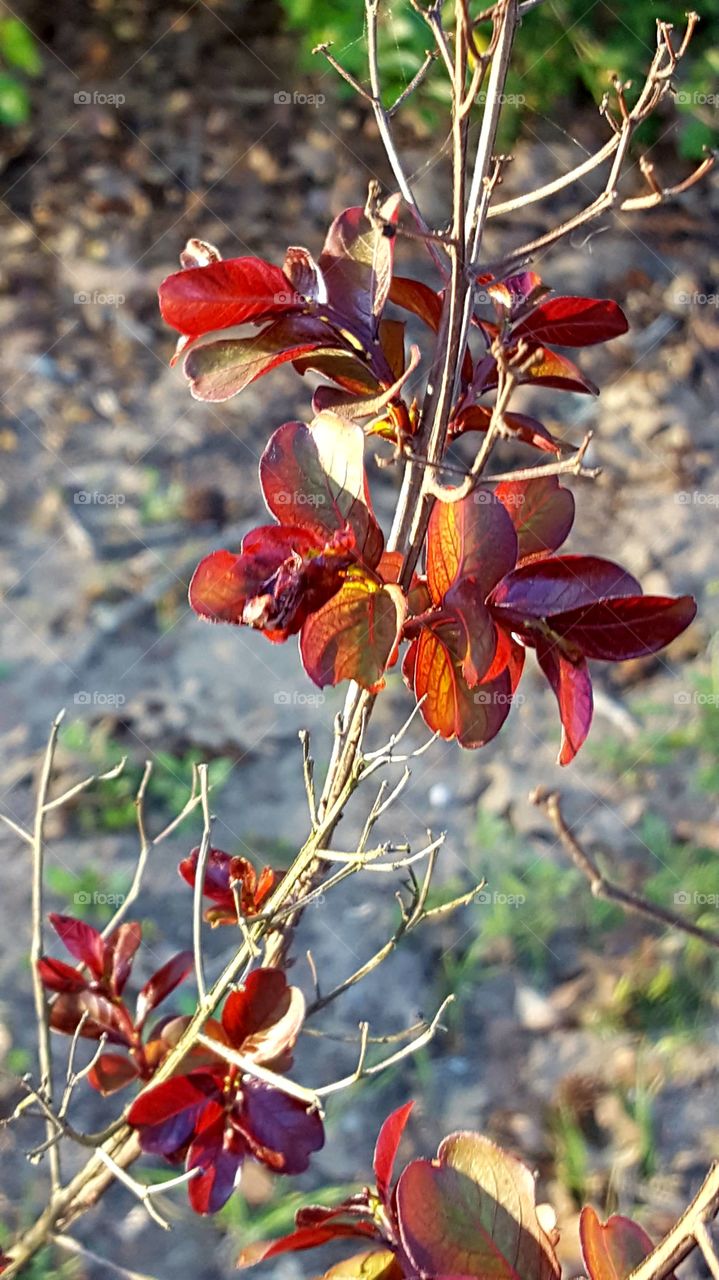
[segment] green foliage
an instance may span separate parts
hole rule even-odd
[[[611,84],[612,73],[637,84],[652,55],[657,17],[673,22],[682,30],[687,6],[674,0],[633,0],[630,10],[600,2],[588,7],[584,0],[550,0],[526,16],[517,39],[515,64],[508,81],[504,129],[507,142],[519,133],[520,115],[528,111],[569,122],[575,104],[593,98],[597,104]],[[700,157],[703,147],[717,144],[716,90],[719,54],[716,48],[716,0],[699,0],[695,7],[703,21],[697,31],[683,73],[677,101],[679,148],[686,157]],[[288,28],[303,34],[304,69],[318,71],[310,50],[319,43],[333,42],[335,55],[356,78],[366,82],[366,47],[363,30],[363,5],[350,5],[341,0],[281,0]],[[402,92],[421,64],[432,39],[425,24],[408,5],[399,2],[380,6],[380,53],[385,101],[388,106]],[[448,98],[448,87],[440,66],[435,66],[414,106],[415,114],[431,123],[438,117],[437,107]],[[345,84],[340,91],[352,93]]]
[[[142,774],[142,764],[128,761],[122,773],[116,778],[101,782],[87,793],[77,812],[78,823],[84,831],[117,831],[133,826],[135,819],[135,798]],[[153,757],[154,768],[148,793],[148,803],[156,809],[160,820],[168,821],[179,813],[187,800],[191,784],[193,766],[204,761],[204,752],[192,748],[179,756],[163,751],[156,752]],[[86,722],[77,720],[61,729],[60,742],[64,748],[81,758],[93,772],[105,772],[120,762],[124,753],[118,744],[111,741],[101,726],[91,728]],[[232,759],[221,757],[209,763],[208,776],[210,785],[216,793],[222,788],[233,767]]]
[[[36,41],[27,27],[18,18],[9,17],[0,20],[0,125],[10,128],[23,124],[28,120],[31,108],[30,96],[24,77],[36,78],[40,73],[42,65]]]

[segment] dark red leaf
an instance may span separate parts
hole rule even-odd
[[[98,930],[86,923],[75,918],[50,912],[49,918],[50,922],[68,951],[79,961],[90,969],[94,977],[101,979],[104,973],[105,959],[105,944]]]
[[[289,986],[282,971],[274,968],[260,968],[251,972],[240,989],[227,997],[222,1016],[222,1025],[230,1043],[257,1062],[266,1064],[278,1058],[294,1045],[304,1020],[305,1000],[299,988]]]
[[[171,1155],[185,1145],[193,1131],[197,1120],[217,1089],[214,1079],[208,1072],[195,1071],[190,1075],[177,1076],[144,1090],[131,1104],[127,1117],[128,1123],[140,1130],[140,1140],[143,1150],[156,1154]]]
[[[105,1034],[111,1043],[130,1045],[135,1037],[132,1020],[125,1006],[87,988],[80,992],[60,992],[52,1004],[50,1011],[50,1024],[53,1029],[68,1034],[73,1034],[79,1029],[79,1033],[83,1038],[98,1039]]]
[[[112,989],[115,995],[121,994],[130,974],[134,957],[142,941],[142,925],[138,922],[126,922],[119,927],[107,941],[105,964],[110,970],[109,976]]]
[[[243,1102],[241,1120],[241,1128],[253,1149],[253,1154],[277,1172],[290,1175],[300,1174],[308,1168],[311,1154],[324,1146],[324,1128],[319,1112],[300,1100],[250,1077],[246,1077],[243,1086]]]
[[[218,903],[232,904],[232,895],[230,885],[230,871],[231,855],[212,847],[207,855],[203,895]],[[188,856],[180,862],[178,869],[180,874],[190,887],[194,888],[199,851],[199,846],[194,848]]]
[[[51,957],[42,957],[38,962],[38,972],[43,984],[46,989],[56,992],[77,993],[84,991],[87,986],[87,980],[81,972],[64,962]]]
[[[573,495],[570,491],[561,487],[556,476],[550,475],[536,479],[500,482],[495,489],[495,495],[506,509],[515,528],[518,542],[518,555],[520,559],[542,552],[555,551],[565,540],[573,524],[575,507]]]
[[[375,1147],[373,1163],[377,1189],[381,1198],[388,1201],[396,1155],[411,1112],[415,1102],[410,1101],[390,1114],[381,1127]]]
[[[193,965],[193,951],[186,950],[175,955],[151,977],[138,994],[136,1008],[136,1021],[139,1028],[143,1025],[148,1013],[166,998],[185,978],[191,972]]]
[[[484,602],[485,593],[474,577],[464,575],[449,589],[444,598],[444,609],[450,609],[462,625],[465,642],[461,659],[462,674],[468,686],[472,688],[484,678],[489,670],[495,655],[497,644],[495,627],[491,615]]]
[[[234,1189],[239,1171],[248,1150],[227,1123],[223,1108],[217,1102],[208,1105],[188,1150],[186,1164],[187,1170],[200,1169],[200,1173],[190,1180],[188,1187],[189,1202],[195,1212],[203,1215],[217,1212],[228,1200]]]
[[[486,287],[486,292],[496,305],[500,313],[506,312],[512,320],[525,306],[530,301],[549,291],[543,284],[541,279],[535,272],[527,271],[512,275],[499,282],[491,282]]]
[[[572,761],[588,735],[593,713],[593,699],[591,679],[585,659],[572,661],[562,652],[559,644],[542,636],[537,642],[537,659],[557,699],[562,727],[562,739],[558,762],[562,765],[567,765]]]
[[[497,585],[488,602],[496,618],[511,629],[522,631],[532,620],[551,619],[556,615],[594,603],[605,598],[640,595],[642,590],[636,580],[622,568],[612,562],[597,557],[570,555],[541,557],[524,563],[506,575]]]
[[[189,268],[173,274],[166,278],[159,287],[160,310],[165,322],[182,334],[191,338],[232,326],[300,309],[304,304],[283,272],[272,264],[255,257],[244,257],[213,262],[206,266]]]
[[[527,415],[515,413],[505,413],[503,420],[503,425],[523,443],[545,452],[557,455],[560,451],[561,445],[540,421]],[[486,432],[492,419],[492,409],[488,406],[470,405],[459,413],[450,424],[449,431],[452,439],[469,431]]]
[[[258,1242],[245,1246],[238,1257],[236,1265],[238,1269],[245,1269],[267,1259],[289,1252],[302,1251],[323,1245],[334,1239],[357,1237],[376,1237],[377,1230],[369,1223],[340,1221],[318,1226],[300,1228],[275,1241]]]
[[[138,1069],[135,1063],[129,1057],[114,1053],[103,1053],[98,1057],[89,1073],[88,1078],[90,1085],[104,1096],[108,1096],[125,1087],[138,1077]]]
[[[696,613],[696,602],[691,596],[677,597],[636,596],[627,598],[602,600],[561,614],[552,618],[552,629],[589,658],[611,661],[619,661],[646,656],[656,652],[670,643],[689,626]]]
[[[628,323],[622,309],[612,300],[565,296],[552,298],[543,302],[515,327],[512,338],[526,338],[543,344],[557,344],[563,346],[582,347],[604,342],[628,332]]]

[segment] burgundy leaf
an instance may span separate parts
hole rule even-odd
[[[605,598],[641,595],[641,589],[636,579],[615,563],[594,556],[565,555],[542,557],[526,562],[507,574],[497,585],[488,602],[495,616],[504,625],[521,631],[531,620],[551,619],[556,615],[594,603]]]
[[[589,658],[611,661],[621,661],[653,654],[670,643],[689,626],[696,613],[696,601],[690,596],[674,597],[641,596],[603,600],[555,616],[552,620],[552,629],[567,640]]]
[[[462,674],[468,686],[472,689],[489,671],[497,646],[495,627],[491,615],[484,602],[484,591],[474,577],[464,576],[449,589],[444,598],[444,609],[451,609],[462,625],[466,642],[461,662]]]
[[[273,265],[255,257],[243,257],[213,262],[205,266],[189,268],[168,276],[159,287],[160,308],[164,321],[182,334],[191,338],[225,328],[300,309],[303,304],[284,273]]]
[[[488,284],[486,291],[500,312],[507,312],[511,320],[531,301],[550,291],[543,284],[541,279],[535,272],[527,271],[512,275],[499,282]]]
[[[310,1155],[324,1146],[324,1130],[321,1115],[311,1105],[248,1076],[243,1084],[243,1103],[240,1127],[255,1151],[257,1146],[263,1149],[258,1158],[277,1172],[294,1175],[305,1171],[309,1167]]]
[[[575,507],[573,495],[570,491],[561,487],[556,476],[550,475],[534,479],[502,482],[495,488],[495,496],[505,507],[515,528],[518,542],[518,554],[520,559],[540,552],[555,551],[565,540],[573,524]]]
[[[567,765],[572,761],[588,735],[593,713],[593,699],[591,679],[585,659],[571,661],[561,650],[558,644],[543,637],[537,641],[537,659],[557,699],[562,727],[562,739],[558,762],[562,765]]]
[[[109,976],[113,992],[117,995],[121,994],[130,974],[134,957],[142,941],[142,925],[138,922],[126,922],[119,927],[107,941],[105,963],[107,968],[109,963],[110,972]]]
[[[140,1139],[143,1150],[157,1154],[172,1154],[184,1145],[193,1131],[198,1117],[211,1099],[216,1087],[213,1077],[206,1072],[197,1071],[190,1075],[178,1076],[144,1090],[132,1103],[127,1116],[128,1124],[141,1130]]]
[[[243,1247],[236,1264],[238,1269],[245,1269],[267,1259],[289,1252],[302,1251],[323,1245],[334,1239],[357,1237],[378,1237],[378,1233],[371,1223],[338,1221],[319,1226],[305,1227],[300,1228],[275,1241],[256,1242]]]
[[[203,895],[218,903],[232,902],[232,894],[230,886],[230,871],[231,855],[212,847],[207,856],[203,889]],[[199,851],[199,846],[194,848],[188,856],[180,862],[178,869],[180,876],[194,889]]]
[[[555,344],[572,347],[582,347],[604,342],[628,332],[628,323],[622,309],[613,300],[576,297],[554,297],[543,302],[513,329],[513,338],[528,338],[543,344]]]
[[[166,998],[185,978],[193,968],[193,953],[189,949],[175,955],[151,977],[138,994],[136,1008],[136,1021],[139,1028],[143,1025],[148,1013]]]
[[[50,1024],[53,1029],[68,1034],[74,1034],[77,1029],[83,1038],[96,1039],[105,1034],[111,1043],[130,1045],[134,1037],[133,1023],[125,1006],[87,988],[80,992],[60,992],[52,1004],[50,1011]]]
[[[196,1213],[204,1215],[217,1212],[228,1200],[234,1189],[238,1173],[246,1153],[245,1145],[240,1143],[227,1123],[223,1108],[216,1103],[210,1102],[188,1150],[186,1165],[187,1170],[200,1169],[201,1173],[190,1180],[188,1190],[190,1205]]]

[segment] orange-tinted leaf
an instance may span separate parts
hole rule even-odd
[[[352,571],[338,593],[321,609],[309,616],[302,629],[300,643],[302,662],[309,676],[320,687],[336,684],[345,679],[352,679],[366,689],[375,690],[382,685],[385,669],[395,661],[397,647],[406,613],[406,600],[400,588],[393,584],[380,585],[362,571]]]
[[[88,1080],[91,1086],[105,1096],[110,1095],[126,1086],[138,1077],[138,1069],[134,1062],[128,1057],[117,1053],[103,1053],[97,1059],[88,1076]]]
[[[474,688],[490,669],[496,650],[496,631],[492,617],[484,602],[484,592],[472,576],[464,575],[449,589],[444,598],[444,607],[451,610],[462,625],[465,644],[461,659],[462,674],[470,688]]]
[[[485,596],[501,577],[515,566],[517,551],[517,541],[514,529],[506,510],[489,489],[480,487],[465,498],[455,503],[435,502],[428,529],[427,572],[429,588],[435,603],[440,603],[450,586],[460,577],[469,575],[474,578]]]
[[[557,476],[550,475],[534,479],[502,482],[495,488],[495,494],[505,507],[517,532],[519,558],[557,549],[565,540],[573,524],[575,504],[572,492],[560,486]]]
[[[624,1280],[654,1248],[651,1239],[641,1226],[630,1219],[620,1215],[613,1215],[603,1225],[593,1207],[585,1205],[580,1216],[580,1238],[583,1258],[589,1280]]]
[[[403,673],[418,701],[422,698],[421,714],[430,729],[448,740],[456,737],[462,747],[471,748],[483,746],[498,733],[511,708],[512,690],[508,669],[503,670],[495,679],[470,688],[462,673],[461,663],[465,645],[459,624],[444,624],[434,627],[423,627],[418,638],[410,643],[403,666]]]
[[[558,1280],[560,1269],[551,1241],[540,1226],[536,1213],[534,1180],[528,1168],[487,1139],[475,1133],[455,1133],[441,1143],[436,1161],[417,1160],[405,1168],[395,1192],[402,1242],[414,1266],[422,1275],[477,1277],[483,1280]]]
[[[534,383],[562,390],[569,390],[581,393],[599,395],[599,390],[593,382],[585,376],[577,366],[567,358],[547,348],[537,347],[532,363],[523,371],[518,380],[519,382]]]
[[[319,1280],[403,1280],[404,1273],[391,1250],[374,1250],[355,1255],[331,1267]]]

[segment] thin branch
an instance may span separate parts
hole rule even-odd
[[[59,796],[46,803],[44,807],[46,813],[63,806],[98,782],[115,779],[122,774],[128,757],[124,756],[116,765],[104,772],[89,776],[71,787]]]
[[[306,729],[300,729],[299,734],[302,750],[303,774],[311,825],[311,829],[316,830],[318,823],[317,804],[314,783],[314,761],[310,755],[310,734]]]
[[[588,880],[592,894],[596,897],[616,903],[631,912],[661,924],[673,927],[714,947],[719,949],[719,934],[696,925],[682,916],[625,889],[606,879],[593,859],[577,839],[563,817],[560,794],[540,787],[531,796],[532,802],[544,811],[552,823],[563,846],[574,864]]]
[[[432,1020],[422,1033],[402,1048],[380,1062],[368,1067],[364,1062],[364,1054],[361,1053],[357,1068],[351,1075],[316,1090],[317,1097],[322,1098],[349,1088],[363,1078],[369,1078],[384,1072],[418,1051],[430,1042],[441,1027],[441,1019],[445,1010],[456,998],[451,993],[443,1002]],[[366,1040],[362,1046],[366,1049]]]
[[[111,1272],[119,1276],[124,1280],[156,1280],[147,1274],[131,1270],[100,1256],[70,1236],[64,1235],[52,1235],[51,1240],[56,1246],[74,1255],[82,1258],[100,1268],[102,1275]]]
[[[202,949],[202,929],[203,907],[202,903],[205,884],[205,876],[210,849],[212,822],[209,810],[207,764],[201,764],[197,766],[200,789],[203,818],[203,831],[196,864],[193,898],[193,952],[199,1007],[204,1008],[207,1002],[207,990],[205,982]]]
[[[40,976],[39,963],[44,951],[43,938],[44,910],[44,826],[48,795],[59,729],[65,714],[64,709],[53,719],[39,779],[33,828],[32,855],[32,897],[31,908],[32,932],[30,959],[37,1031],[41,1090],[50,1110],[52,1107],[52,1058],[47,995]],[[61,1170],[59,1150],[54,1145],[48,1154],[53,1195],[61,1186]],[[47,1138],[54,1136],[51,1121],[47,1118],[46,1127]]]
[[[714,1219],[719,1211],[719,1164],[714,1163],[697,1194],[674,1226],[664,1238],[628,1276],[626,1280],[666,1280],[683,1261],[692,1253],[699,1241],[697,1237],[706,1243],[705,1224]]]

